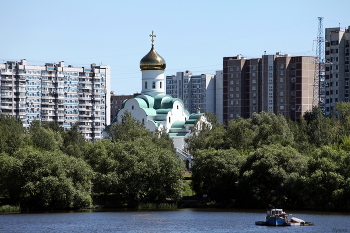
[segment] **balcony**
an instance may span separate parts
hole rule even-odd
[[[2,70],[1,75],[14,75],[14,74],[12,69],[8,69],[6,70]]]
[[[1,103],[1,108],[4,109],[13,109],[13,105],[11,104],[5,103]]]

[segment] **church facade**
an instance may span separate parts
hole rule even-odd
[[[184,160],[188,160],[190,156],[185,151],[185,138],[191,136],[191,128],[194,127],[197,122],[205,121],[204,114],[199,112],[191,115],[185,108],[183,101],[178,98],[174,98],[170,95],[166,95],[165,84],[165,80],[164,71],[166,67],[165,60],[158,54],[154,48],[154,37],[153,30],[151,36],[152,38],[152,46],[150,51],[140,60],[140,67],[142,74],[142,87],[141,94],[132,98],[128,99],[123,102],[122,108],[117,111],[116,116],[112,122],[121,122],[122,118],[126,111],[130,112],[133,117],[143,123],[147,129],[154,131],[158,130],[167,132],[172,139],[178,155]]]

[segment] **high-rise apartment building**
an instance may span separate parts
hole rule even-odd
[[[313,90],[313,86],[315,71],[315,57],[307,56],[294,56],[278,53],[275,55],[264,55],[260,58],[247,59],[241,55],[223,58],[223,71],[222,75],[223,85],[223,107],[222,120],[227,123],[229,120],[240,117],[247,118],[252,117],[253,113],[262,111],[273,112],[276,114],[281,114],[292,119],[296,119],[302,115],[305,111],[312,109]]]
[[[215,78],[215,74],[210,74],[192,75],[192,73],[188,71],[184,72],[177,72],[176,75],[168,76],[166,78],[166,93],[176,98],[182,99],[184,103],[186,109],[192,113],[196,113],[199,107],[201,112],[209,112],[216,113],[215,101],[216,89]]]
[[[83,67],[79,68],[70,66],[65,66],[63,61],[57,64],[47,63],[43,66],[37,66],[27,65],[26,59],[19,62],[7,62],[0,65],[0,85],[1,89],[0,96],[0,109],[2,113],[14,116],[22,120],[24,127],[29,127],[32,121],[36,120],[45,121],[56,121],[58,125],[68,129],[75,123],[79,121],[79,131],[89,140],[98,140],[102,138],[102,131],[110,122],[110,101],[109,94],[110,66],[97,66],[93,64],[89,67]]]
[[[325,88],[326,92],[326,99],[325,108],[327,114],[334,110],[334,106],[336,102],[349,102],[349,86],[350,52],[350,25],[347,29],[343,29],[339,27],[331,28],[325,28],[325,78],[326,84]]]

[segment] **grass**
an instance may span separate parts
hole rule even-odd
[[[20,212],[20,208],[19,206],[3,205],[4,206],[0,206],[0,213],[18,213]]]

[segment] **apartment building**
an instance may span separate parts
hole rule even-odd
[[[166,94],[168,94],[175,98],[178,98],[183,100],[186,109],[191,113],[196,113],[199,107],[201,112],[209,112],[216,113],[215,97],[216,99],[216,91],[215,74],[206,74],[194,75],[188,71],[184,72],[177,72],[176,75],[166,76]]]
[[[14,116],[22,120],[24,127],[29,127],[32,121],[36,120],[45,121],[56,121],[58,124],[66,129],[70,128],[72,124],[79,122],[79,131],[89,140],[98,140],[102,138],[102,131],[110,122],[110,99],[107,93],[109,93],[110,71],[110,66],[97,66],[93,64],[89,67],[81,67],[65,66],[64,62],[55,63],[47,63],[43,66],[39,66],[27,65],[26,59],[19,62],[15,62],[9,61],[0,65],[0,109],[2,113]]]
[[[349,102],[349,81],[350,44],[350,26],[347,27],[349,28],[345,29],[339,27],[331,28],[326,28],[325,31],[325,79],[326,83],[325,88],[326,92],[325,109],[327,114],[334,110],[334,106],[336,102]]]
[[[313,86],[315,71],[315,61],[316,57],[306,56],[292,56],[280,53],[276,53],[276,55],[264,55],[260,58],[256,58],[248,59],[240,55],[232,57],[223,57],[223,64],[222,78],[223,86],[223,103],[222,120],[227,123],[229,120],[240,117],[247,118],[251,117],[256,112],[266,111],[281,114],[294,120],[300,117],[306,111],[312,109],[313,91]]]

